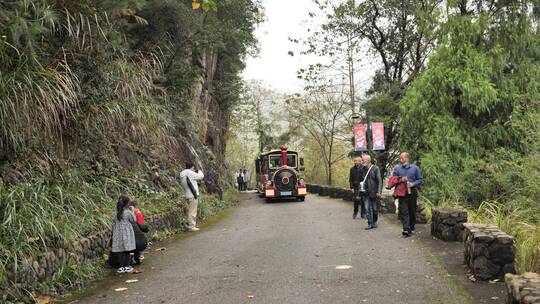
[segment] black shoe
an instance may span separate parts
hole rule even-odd
[[[374,226],[370,225],[364,229],[366,230],[370,230],[376,228]]]
[[[378,227],[377,223],[375,223],[372,225],[372,229],[373,227],[374,229]]]
[[[410,237],[411,235],[409,231],[405,230],[402,232],[402,235],[405,237]]]
[[[357,214],[354,214],[353,212],[352,219],[356,219],[357,218]]]

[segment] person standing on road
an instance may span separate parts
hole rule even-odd
[[[188,225],[187,227],[189,231],[196,231],[200,230],[196,225],[199,191],[197,181],[203,179],[204,175],[202,171],[195,168],[194,164],[190,162],[186,162],[186,168],[180,173],[181,183],[185,191],[185,197],[189,200],[188,211]]]
[[[243,181],[244,183],[243,178],[242,169],[240,169],[239,174],[238,172],[237,179],[238,191],[243,191]]]
[[[360,212],[361,218],[365,219],[366,218],[365,214],[365,210],[362,198],[363,198],[359,190],[360,181],[361,183],[364,178],[365,174],[365,168],[362,164],[361,158],[356,156],[353,160],[354,164],[352,168],[351,166],[349,177],[349,182],[351,191],[353,194],[353,213],[352,218],[355,219],[357,218],[359,206],[362,208]]]
[[[370,156],[365,154],[362,158],[362,162],[365,168],[366,172],[364,179],[364,186],[363,199],[366,212],[366,216],[368,221],[368,226],[366,230],[377,228],[378,214],[378,200],[382,195],[382,189],[383,185],[380,170],[377,166],[373,164]]]
[[[243,170],[244,186],[244,191],[247,191],[248,190],[249,176],[247,169],[244,168]]]
[[[410,156],[407,152],[400,153],[400,162],[401,164],[396,167],[393,172],[393,176],[399,176],[402,183],[407,183],[407,192],[404,197],[399,197],[398,215],[403,226],[403,230],[402,235],[406,237],[411,236],[415,230],[416,216],[418,189],[423,181],[422,175],[419,167],[411,163]]]

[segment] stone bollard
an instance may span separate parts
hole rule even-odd
[[[506,274],[504,278],[507,288],[507,304],[540,304],[540,274],[527,272],[520,275]]]
[[[319,195],[324,196],[328,196],[330,193],[329,188],[324,186],[323,187],[322,185],[320,190]]]
[[[455,209],[449,208],[432,208],[431,235],[440,239],[444,241],[463,241],[463,224],[467,222],[467,212]],[[424,220],[425,218],[425,212],[424,214]]]
[[[342,199],[349,201],[353,201],[353,196],[354,196],[353,192],[349,189],[343,189],[343,195]]]
[[[329,187],[329,196],[332,198],[339,198],[339,194],[338,196],[340,190],[339,188],[331,187]]]
[[[379,200],[380,207],[379,208],[379,213],[386,214],[391,213],[389,214],[396,213],[396,207],[394,203],[394,197],[384,196]]]
[[[469,267],[476,278],[483,280],[502,279],[506,273],[515,273],[515,266],[514,262],[516,250],[512,236],[501,231],[496,227],[492,225],[465,223],[464,225],[464,261]]]
[[[419,202],[417,207],[416,214],[416,224],[425,224],[427,223],[427,219],[426,212],[424,205],[420,203]],[[458,239],[461,240],[461,237]]]

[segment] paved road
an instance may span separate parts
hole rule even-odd
[[[143,274],[116,276],[99,283],[98,287],[83,296],[77,303],[235,303],[400,303],[426,303],[463,304],[468,302],[466,293],[451,280],[444,269],[428,251],[414,238],[403,239],[400,235],[400,229],[393,216],[383,216],[377,230],[364,231],[365,221],[351,219],[351,205],[344,202],[312,195],[304,203],[288,202],[267,204],[254,194],[244,194],[242,203],[225,218],[187,237],[166,244],[166,250],[148,252]],[[335,269],[340,265],[351,265],[351,269]],[[137,283],[126,284],[127,279],[139,279]],[[118,287],[128,287],[127,291],[115,292]]]

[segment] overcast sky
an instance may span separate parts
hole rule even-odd
[[[255,58],[248,58],[246,68],[243,73],[244,79],[256,79],[262,81],[279,92],[288,93],[301,92],[303,87],[302,81],[296,77],[297,70],[305,67],[311,63],[316,63],[317,59],[299,55],[301,46],[288,41],[288,37],[298,38],[307,37],[307,27],[305,22],[308,18],[308,11],[318,12],[318,8],[313,4],[312,0],[264,0],[264,4],[266,21],[259,26],[255,33],[260,45],[260,54]],[[365,91],[373,74],[372,69],[366,68],[356,76],[360,95]],[[373,61],[366,57],[360,65],[369,64]],[[288,51],[293,51],[295,56],[288,55]]]

